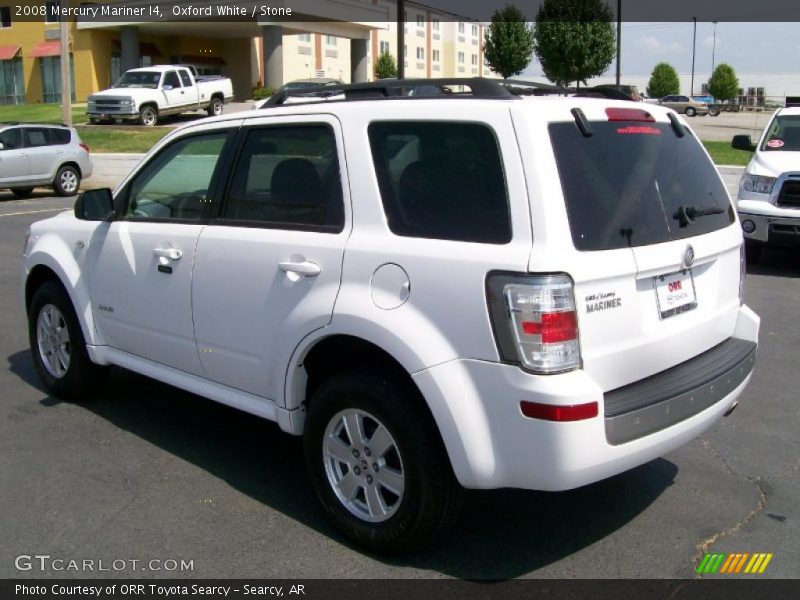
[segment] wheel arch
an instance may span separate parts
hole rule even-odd
[[[68,160],[58,165],[60,166],[56,169],[56,174],[62,168],[66,166],[70,166],[75,168],[77,170],[79,177],[83,178],[83,174],[79,164],[73,160]]]

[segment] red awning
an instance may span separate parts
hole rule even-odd
[[[0,60],[9,60],[13,58],[17,55],[20,50],[20,45],[8,45],[4,46],[0,46]]]
[[[181,64],[198,65],[224,65],[226,64],[225,60],[219,57],[200,55],[181,55]]]
[[[49,41],[37,43],[28,56],[32,58],[51,57],[61,56],[61,48],[60,41]]]
[[[155,44],[146,42],[141,42],[143,43],[139,43],[139,56],[153,56],[162,57],[163,55]],[[121,42],[118,40],[112,40],[112,42],[117,49],[117,50],[121,50]]]

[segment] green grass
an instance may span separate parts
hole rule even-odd
[[[752,156],[752,153],[732,148],[730,142],[720,141],[702,141],[715,164],[720,165],[735,165],[746,166]]]
[[[117,128],[110,126],[86,126],[88,127],[77,127],[81,140],[88,145],[92,153],[145,153],[163,137],[173,130],[169,128],[137,128],[133,127]]]
[[[0,106],[0,122],[52,123],[61,123],[62,121],[60,104],[24,104],[20,105]],[[72,119],[74,124],[85,123],[87,119],[85,113],[86,109],[85,105],[72,107]]]

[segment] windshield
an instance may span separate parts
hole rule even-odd
[[[800,115],[778,115],[772,122],[765,137],[761,150],[766,151],[800,151]]]
[[[158,85],[161,76],[160,72],[137,71],[133,72],[129,71],[122,76],[115,85],[116,88],[143,88],[156,89]]]
[[[593,122],[591,137],[584,137],[574,122],[553,123],[549,127],[564,195],[574,245],[579,250],[603,250],[660,243],[699,235],[723,228],[734,222],[735,216],[727,193],[713,165],[694,136],[689,132],[680,138],[669,124],[646,122]]]

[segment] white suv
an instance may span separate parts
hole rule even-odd
[[[93,190],[80,197],[73,213],[34,223],[25,242],[23,283],[34,360],[46,387],[58,396],[81,400],[101,385],[105,364],[123,367],[276,422],[288,434],[303,435],[311,479],[327,512],[352,539],[373,549],[395,552],[427,541],[454,518],[461,488],[571,489],[611,476],[670,452],[705,431],[731,410],[751,376],[760,320],[742,301],[742,233],[722,182],[705,151],[681,118],[664,108],[588,98],[517,98],[495,83],[471,79],[472,94],[374,99],[390,82],[346,86],[344,100],[277,107],[191,123],[162,140],[115,191]]]
[[[70,127],[44,124],[14,124],[0,124],[0,189],[9,189],[18,197],[29,196],[34,187],[51,187],[59,196],[71,196],[77,193],[82,179],[88,178],[92,173],[92,164],[88,146],[82,142],[76,130]]]

